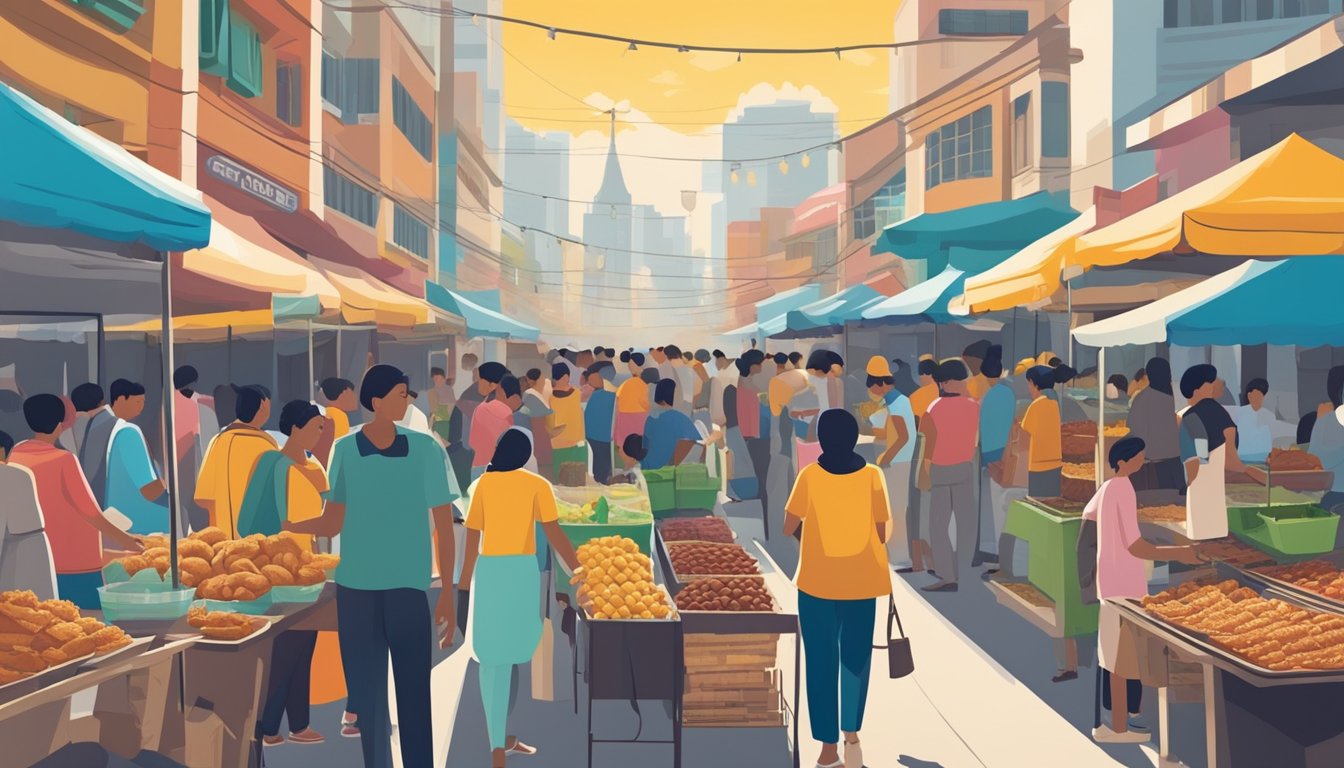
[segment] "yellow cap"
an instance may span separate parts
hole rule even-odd
[[[888,361],[883,356],[872,356],[868,362],[866,368],[867,375],[873,377],[893,377]]]
[[[935,359],[934,355],[930,354],[921,354],[918,359],[920,361],[931,360]]]

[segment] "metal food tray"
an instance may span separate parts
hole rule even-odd
[[[660,529],[655,528],[656,532],[656,547],[658,555],[660,568],[664,575],[670,591],[674,596],[687,583],[692,580],[710,578],[718,578],[723,579],[761,576],[765,575],[760,569],[760,561],[749,553],[746,548],[739,544],[732,545],[712,542],[670,542],[674,544],[692,544],[697,543],[712,544],[718,546],[738,546],[757,563],[757,572],[749,574],[681,574],[675,571],[670,556],[669,543],[663,540]]]
[[[1252,663],[1215,644],[1207,634],[1188,629],[1168,622],[1147,612],[1138,600],[1127,599],[1112,603],[1132,620],[1168,642],[1173,642],[1208,657],[1213,665],[1257,687],[1311,683],[1344,683],[1344,670],[1271,670]],[[1266,599],[1277,599],[1309,610],[1322,611],[1321,607],[1247,577],[1245,572],[1219,562],[1215,567],[1218,580],[1231,579],[1253,590]]]
[[[74,677],[85,663],[94,656],[92,652],[84,656],[64,662],[28,676],[0,686],[0,704],[5,704],[36,692],[46,687]]]
[[[195,627],[190,628],[190,634],[197,636],[196,644],[203,646],[214,646],[224,650],[236,650],[256,640],[270,629],[274,620],[281,617],[269,616],[248,616],[253,620],[254,626],[261,625],[250,634],[237,640],[220,640],[211,638],[203,634]]]
[[[769,611],[734,611],[730,610],[714,611],[698,611],[677,609],[681,612],[685,632],[689,634],[796,634],[798,630],[797,616],[783,612],[763,576],[715,576],[695,578],[718,578],[722,579],[741,578],[759,579],[770,597],[773,609]]]
[[[1247,578],[1288,594],[1304,603],[1311,603],[1313,608],[1326,612],[1344,614],[1344,599],[1335,599],[1306,589],[1291,582],[1267,575],[1251,568],[1242,568],[1225,564],[1229,568],[1237,570]],[[1308,557],[1298,562],[1303,563],[1318,560],[1326,562],[1344,571],[1344,550]]]
[[[1086,502],[1073,502],[1078,505],[1078,509],[1062,509],[1057,506],[1049,504],[1042,500],[1034,497],[1028,496],[1023,500],[1027,503],[1043,511],[1058,517],[1063,517],[1072,518],[1079,517],[1083,514]]]
[[[101,654],[96,654],[85,661],[82,667],[86,669],[99,668],[131,656],[139,655],[149,650],[152,643],[157,639],[153,636],[145,636],[141,637],[134,637],[130,643],[118,649]]]
[[[662,619],[654,618],[650,619],[636,618],[619,618],[597,619],[590,614],[586,606],[580,604],[578,614],[584,621],[601,624],[632,623],[641,624],[673,623],[681,621],[681,612],[677,607],[674,600],[666,587],[660,584],[655,584],[656,589],[662,592],[671,611],[669,616]]]
[[[736,532],[729,528],[729,532],[733,539],[733,542],[718,542],[695,539],[682,539],[674,540],[668,543],[693,543],[716,544],[736,544],[738,537]],[[701,515],[696,518],[683,518],[669,517],[658,520],[655,525],[661,538],[662,532],[662,526],[669,521],[689,519],[695,519],[707,517],[712,517],[723,520],[713,515]]]

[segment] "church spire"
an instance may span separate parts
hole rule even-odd
[[[616,110],[614,106],[608,112],[611,118],[609,151],[607,156],[603,180],[594,201],[595,204],[628,205],[632,200],[624,181],[616,146]]]

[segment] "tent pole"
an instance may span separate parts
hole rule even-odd
[[[169,563],[173,589],[180,588],[180,575],[178,565],[178,539],[180,534],[178,486],[177,476],[178,470],[174,421],[174,397],[173,376],[174,368],[171,287],[171,255],[165,251],[162,255],[162,290],[161,313],[162,324],[161,351],[163,418],[164,443],[166,447],[164,458],[169,517]]]
[[[1098,350],[1098,392],[1099,396],[1098,407],[1098,433],[1095,467],[1095,481],[1099,489],[1103,480],[1105,463],[1107,459],[1105,445],[1104,424],[1106,376],[1105,371],[1105,348],[1101,346]],[[1070,346],[1072,346],[1072,337],[1070,333]]]
[[[315,383],[314,379],[315,375],[313,328],[311,317],[307,321],[307,340],[308,374],[307,378],[310,390],[310,400],[315,399]]]
[[[1072,335],[1074,324],[1073,306],[1072,297],[1071,281],[1065,281],[1068,310],[1068,348],[1067,353],[1068,363],[1070,367],[1074,367],[1074,341]]]
[[[234,383],[232,372],[233,354],[233,328],[231,324],[226,327],[226,384],[231,385]]]

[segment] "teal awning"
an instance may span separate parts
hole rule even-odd
[[[272,299],[272,313],[274,320],[278,323],[285,320],[305,320],[317,318],[323,313],[319,297],[315,295],[289,295],[273,294]]]
[[[1277,261],[1249,260],[1232,269],[1139,308],[1073,330],[1076,341],[1089,346],[1105,347],[1166,342],[1180,346],[1291,345],[1306,347],[1337,345],[1344,339],[1344,313],[1339,312],[1339,286],[1344,285],[1344,256],[1299,256]]]
[[[831,296],[778,316],[760,327],[767,336],[774,338],[802,338],[834,335],[841,332],[845,322],[862,319],[862,310],[887,296],[867,284],[857,284],[842,290]]]
[[[896,295],[866,305],[860,312],[862,319],[890,323],[948,322],[954,319],[948,312],[948,303],[961,293],[963,284],[967,274],[950,266],[938,274]]]
[[[141,243],[159,251],[182,251],[208,245],[211,218],[197,191],[163,173],[114,144],[62,118],[6,84],[0,83],[0,218],[26,226],[47,229],[69,229],[112,242]]]
[[[819,284],[811,283],[786,291],[782,292],[756,303],[757,323],[763,325],[779,316],[812,303],[820,299],[821,295],[821,288]]]
[[[974,274],[993,266],[958,261],[956,248],[971,249],[961,252],[1019,250],[1077,217],[1078,213],[1055,195],[1044,191],[1021,198],[981,204],[944,212],[920,214],[885,228],[873,248],[874,253],[893,253],[906,260],[928,260],[930,274],[938,274],[949,266]]]
[[[426,299],[434,306],[463,318],[466,322],[468,335],[474,337],[502,338],[511,340],[534,341],[540,338],[540,331],[536,328],[519,322],[508,317],[501,313],[480,305],[460,294],[447,289],[437,283],[426,281]]]

